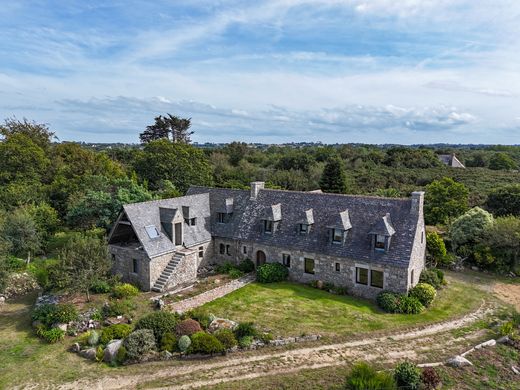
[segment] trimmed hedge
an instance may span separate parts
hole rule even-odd
[[[208,354],[212,355],[216,353],[221,353],[225,351],[225,349],[221,342],[214,336],[210,334],[203,332],[197,332],[191,336],[191,344],[188,349],[188,353],[197,353]]]
[[[266,263],[257,268],[256,278],[258,282],[263,283],[267,283],[280,282],[288,279],[289,273],[288,269],[283,265],[279,263]]]
[[[417,298],[425,307],[429,306],[436,297],[436,292],[435,288],[431,285],[427,283],[419,283],[409,291],[409,296]]]
[[[146,329],[151,330],[153,333],[158,344],[163,336],[166,332],[173,332],[178,322],[178,316],[170,312],[160,311],[158,312],[154,312],[147,315],[138,320],[135,326],[135,330]]]

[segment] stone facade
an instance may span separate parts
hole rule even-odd
[[[151,288],[150,281],[150,260],[145,252],[135,247],[127,247],[116,245],[109,245],[109,249],[112,259],[112,273],[120,276],[122,281],[129,282],[137,285],[143,290],[147,291]],[[134,272],[134,260],[137,267],[137,272]]]

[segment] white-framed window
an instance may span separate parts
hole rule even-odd
[[[356,267],[356,282],[357,284],[368,285],[368,278],[369,272],[368,268]]]
[[[375,249],[378,251],[385,251],[386,237],[383,235],[378,235],[380,234],[376,235],[375,245]]]
[[[336,229],[332,229],[332,243],[337,243],[335,244],[342,243],[343,241],[343,236],[344,232],[342,229],[338,229],[334,228]]]
[[[282,262],[286,267],[290,267],[291,263],[291,258],[290,254],[284,253],[282,255]]]

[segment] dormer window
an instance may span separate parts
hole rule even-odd
[[[392,225],[390,217],[390,214],[387,214],[377,221],[376,222],[369,233],[372,237],[372,248],[377,252],[385,252],[389,250],[391,242],[392,237],[395,233],[395,230]]]
[[[299,227],[299,233],[302,234],[306,234],[308,233],[310,229],[310,225],[306,224],[300,224]]]
[[[185,223],[189,226],[195,226],[196,224],[196,218],[185,218]]]
[[[226,213],[219,212],[218,214],[217,212],[217,219],[218,223],[225,223],[226,221]]]
[[[264,220],[264,233],[268,234],[272,234],[273,232],[273,221],[268,220]]]
[[[344,231],[340,229],[335,228],[333,229],[332,230],[332,243],[336,244],[340,244],[343,242],[344,232]]]
[[[386,237],[383,235],[378,235],[380,234],[376,235],[375,246],[374,245],[375,250],[380,251],[385,251],[386,243]]]

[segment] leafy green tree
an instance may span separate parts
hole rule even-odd
[[[226,145],[223,150],[225,154],[227,154],[231,165],[236,167],[242,161],[246,155],[248,151],[248,147],[247,143],[235,141]]]
[[[324,192],[335,193],[347,193],[347,179],[345,171],[343,165],[343,161],[338,157],[334,157],[329,159],[324,168],[322,176],[320,180],[320,187]]]
[[[163,180],[159,185],[159,187],[157,193],[158,197],[162,199],[165,199],[178,197],[183,195],[173,184],[171,181],[167,180]]]
[[[140,134],[141,143],[148,143],[152,141],[164,139],[169,140],[171,136],[173,142],[189,144],[191,142],[190,137],[194,132],[189,130],[191,126],[191,118],[182,118],[168,114],[165,116],[159,116],[155,118],[155,124],[148,126],[144,132]]]
[[[381,188],[383,189],[378,189],[375,194],[378,196],[384,197],[397,198],[401,197],[401,194],[397,189],[393,188]]]
[[[107,245],[105,241],[90,235],[76,235],[67,242],[60,253],[60,265],[56,268],[59,272],[62,284],[67,291],[85,293],[88,301],[90,301],[89,289],[94,281],[105,280],[108,276],[111,266]]]
[[[489,168],[493,170],[506,170],[517,169],[517,165],[516,163],[510,155],[506,153],[496,153],[496,154],[492,156],[489,162]]]
[[[42,245],[37,226],[35,222],[27,210],[23,209],[17,209],[6,215],[1,234],[3,239],[10,243],[11,251],[15,256],[26,257],[29,262],[32,254],[33,255],[40,252]]]
[[[38,204],[31,204],[25,207],[25,208],[35,223],[39,237],[41,238],[43,244],[45,244],[57,231],[60,225],[60,220],[59,220],[57,211],[48,204],[48,203],[42,202]]]
[[[488,195],[486,205],[489,211],[491,211],[494,215],[499,216],[511,215],[520,216],[520,184],[516,184],[497,189]]]
[[[160,184],[163,180],[169,180],[180,191],[184,193],[191,185],[210,185],[212,181],[211,169],[208,160],[202,151],[190,145],[178,143],[172,143],[166,140],[159,140],[147,143],[139,156],[137,157],[134,169],[142,180],[146,180],[149,184],[151,189],[155,190],[159,188]]]
[[[283,155],[278,162],[276,166],[277,169],[286,170],[300,170],[304,172],[308,172],[311,167],[315,164],[315,160],[312,156],[305,152],[299,151],[292,151]]]
[[[427,250],[427,256],[428,260],[432,263],[433,267],[436,267],[437,263],[442,262],[447,258],[447,252],[444,241],[440,235],[436,232],[429,232],[426,234]]]
[[[501,271],[513,270],[517,275],[520,274],[520,218],[511,216],[497,217],[494,224],[487,232],[484,242],[490,250],[493,256],[494,268]]]
[[[447,176],[441,179],[434,181],[426,187],[425,204],[424,209],[425,215],[425,219],[428,224],[442,224],[446,223],[451,219],[457,217],[463,213],[468,209],[468,196],[469,192],[464,184],[456,182]]]
[[[47,149],[50,145],[52,140],[56,138],[54,132],[50,131],[47,125],[29,121],[25,118],[21,121],[15,118],[8,118],[4,120],[4,125],[0,125],[0,134],[7,139],[15,135],[20,134],[28,138],[37,145],[43,149]]]
[[[10,246],[9,242],[4,239],[0,236],[0,294],[4,291],[7,285],[8,278],[10,274],[10,270],[7,261],[7,257],[9,252]]]
[[[494,222],[493,216],[488,212],[478,207],[471,209],[453,221],[450,230],[450,234],[454,249],[464,246],[472,248],[482,240],[486,232],[490,229]]]

